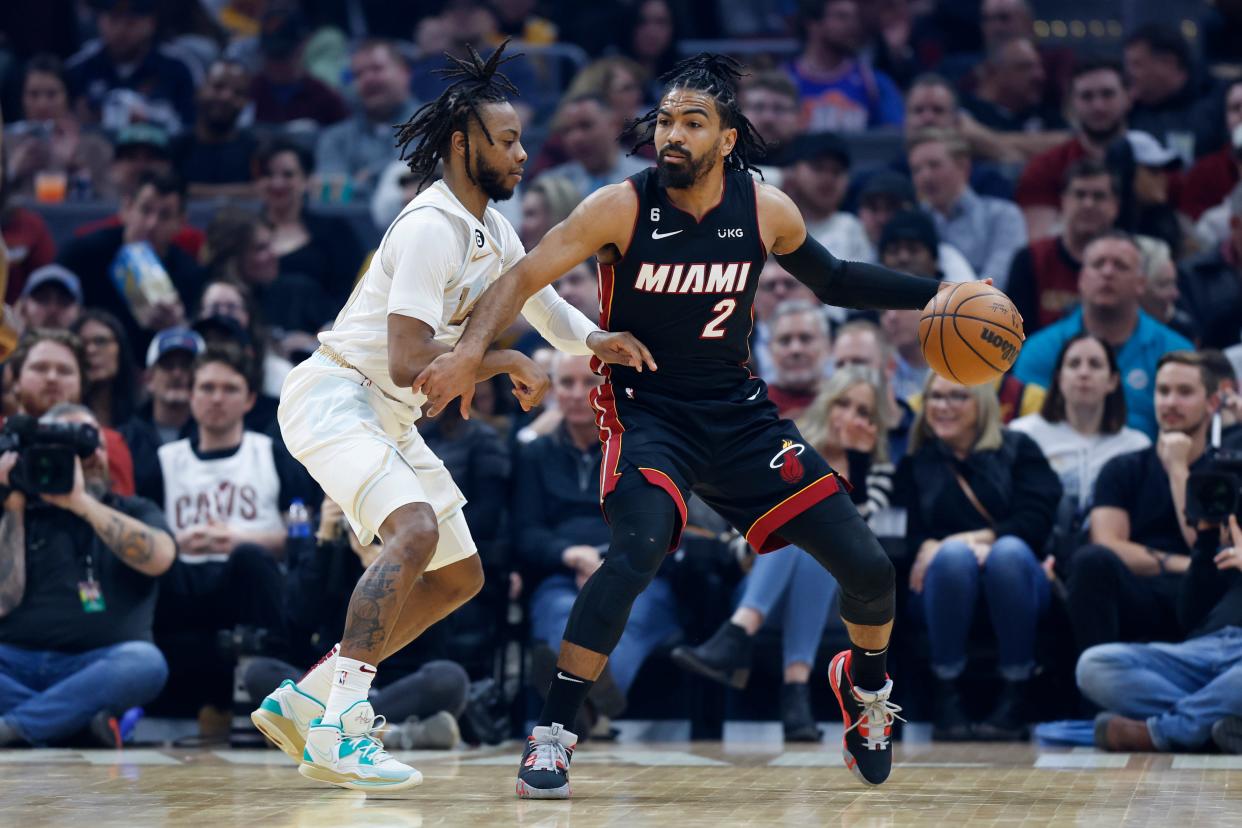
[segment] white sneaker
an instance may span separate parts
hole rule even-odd
[[[356,702],[344,711],[338,722],[324,722],[321,718],[312,721],[308,730],[299,773],[308,778],[355,790],[400,790],[416,786],[423,781],[419,771],[394,759],[387,753],[377,735],[385,725],[384,717],[375,715],[372,705],[366,700]]]
[[[251,719],[255,726],[267,739],[297,762],[302,760],[308,728],[313,720],[323,716],[325,706],[318,700],[302,691],[294,681],[286,679],[263,700],[259,708],[252,712]]]

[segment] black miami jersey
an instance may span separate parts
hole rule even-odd
[[[655,166],[627,178],[639,198],[638,212],[628,249],[617,263],[599,265],[601,328],[631,332],[651,350],[659,371],[639,373],[624,366],[608,366],[608,378],[619,386],[688,398],[724,398],[751,378],[748,366],[753,304],[759,275],[767,256],[758,228],[756,184],[747,172],[725,172],[722,200],[699,221],[673,204],[660,184]]]

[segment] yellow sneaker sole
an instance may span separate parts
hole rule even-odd
[[[304,761],[299,767],[299,773],[306,778],[354,790],[371,791],[383,790],[388,791],[403,790],[420,785],[423,780],[421,773],[415,771],[405,780],[385,780],[338,773],[328,768]]]
[[[273,744],[296,762],[302,762],[305,740],[298,732],[292,721],[283,716],[279,716],[261,708],[252,712],[251,719],[256,728]]]

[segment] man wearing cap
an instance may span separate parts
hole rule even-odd
[[[50,264],[35,270],[25,282],[15,308],[18,321],[23,331],[38,328],[68,329],[77,319],[82,309],[82,288],[77,276],[62,266],[55,264]]]
[[[1183,303],[1193,319],[1201,347],[1224,349],[1237,344],[1242,338],[1242,192],[1236,189],[1229,199],[1228,235],[1223,242],[1185,263],[1179,283]]]
[[[1027,242],[1026,228],[1017,206],[1011,202],[977,194],[969,186],[970,156],[966,143],[958,134],[930,129],[912,136],[907,140],[907,151],[916,191],[921,205],[932,217],[940,237],[958,249],[981,277],[992,278],[999,289],[1004,290],[1013,254]]]
[[[155,123],[174,133],[192,124],[194,119],[194,81],[185,63],[160,51],[155,42],[157,25],[154,0],[92,0],[91,4],[98,13],[99,41],[89,43],[69,60],[66,67],[70,88],[84,120],[100,124],[113,133],[138,120]]]
[[[860,189],[858,215],[867,237],[869,245],[868,254],[860,260],[875,263],[879,261],[878,251],[883,229],[898,212],[914,209],[916,202],[914,190],[907,176],[888,170],[872,174]],[[944,281],[953,282],[973,281],[978,277],[963,255],[953,246],[939,241],[936,254],[937,264]]]
[[[1223,203],[1242,178],[1242,78],[1236,78],[1227,85],[1224,99],[1226,135],[1230,138],[1218,150],[1200,158],[1183,176],[1179,193],[1179,210],[1193,220],[1198,221],[1206,211]]]
[[[1182,163],[1181,156],[1173,150],[1164,146],[1150,134],[1142,131],[1131,130],[1126,133],[1126,141],[1114,146],[1109,153],[1110,165],[1125,177],[1127,172],[1131,172],[1132,201],[1118,225],[1132,232],[1161,239],[1170,246],[1175,260],[1181,258],[1184,246],[1182,222],[1187,221],[1178,214],[1173,205],[1172,189],[1175,184],[1174,178]]]
[[[1025,332],[1029,335],[1061,318],[1079,302],[1078,281],[1084,248],[1095,237],[1114,226],[1120,210],[1118,182],[1110,170],[1100,161],[1084,157],[1072,165],[1066,173],[1061,199],[1062,228],[1060,234],[1035,240],[1014,256],[1006,291],[1024,319]]]
[[[784,157],[786,170],[781,186],[803,214],[808,233],[837,256],[847,260],[864,260],[871,250],[859,219],[839,209],[849,185],[850,154],[844,140],[832,133],[817,133],[798,136]]]
[[[251,96],[255,106],[255,122],[261,124],[278,124],[307,120],[322,126],[339,122],[348,117],[348,109],[339,95],[325,84],[308,73],[302,59],[304,45],[308,32],[305,21],[296,9],[271,9],[262,17],[259,43],[262,60],[260,71],[251,82]]]

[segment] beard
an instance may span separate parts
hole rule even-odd
[[[668,146],[660,151],[657,161],[657,167],[659,182],[665,189],[685,189],[691,187],[714,167],[714,150],[698,158],[688,155],[677,156],[683,161],[680,167],[672,167],[667,163],[666,154],[670,151]]]
[[[480,152],[476,152],[474,160],[474,181],[491,201],[506,201],[514,195],[515,189],[505,185],[506,174],[497,168],[490,165]]]
[[[1120,135],[1122,131],[1122,122],[1119,121],[1106,128],[1098,129],[1094,129],[1089,127],[1084,124],[1081,127],[1083,133],[1094,143],[1099,144],[1103,144]]]

